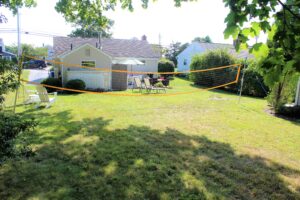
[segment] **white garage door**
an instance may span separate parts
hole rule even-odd
[[[106,90],[110,89],[110,83],[109,85],[110,80],[109,76],[110,77],[108,72],[104,72],[86,71],[68,71],[67,74],[67,80],[79,79],[85,82],[86,86],[86,88],[97,89],[101,88],[102,89],[106,89]]]

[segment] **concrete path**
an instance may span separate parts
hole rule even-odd
[[[47,68],[45,69],[30,69],[29,72],[29,81],[40,83],[43,80],[47,78],[48,78],[49,74],[49,70]]]

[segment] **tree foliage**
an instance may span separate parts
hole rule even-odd
[[[1,106],[5,99],[4,100],[4,95],[9,92],[12,91],[17,88],[18,84],[17,78],[18,74],[18,69],[11,61],[4,59],[0,59],[0,108],[1,110]]]
[[[33,45],[29,44],[22,44],[22,51],[24,55],[24,61],[27,61],[32,59],[28,57],[25,56],[29,56],[40,57],[42,58],[47,56],[48,54],[48,48],[46,47],[34,47]],[[12,46],[7,46],[5,47],[7,51],[12,53],[17,54],[18,50],[18,49],[17,45],[10,45]]]
[[[36,4],[35,0],[0,0],[0,8],[3,7],[7,8],[13,12],[13,14],[16,14],[17,12],[17,8],[26,7],[31,7],[36,5]],[[1,12],[0,14],[0,23],[5,23],[7,22],[7,18]]]
[[[111,38],[112,34],[110,31],[115,21],[109,20],[108,24],[106,25],[106,29],[99,28],[99,27],[95,25],[96,26],[91,25],[87,27],[86,28],[84,24],[79,25],[79,28],[77,28],[71,32],[70,37],[76,37],[91,38],[95,38],[99,37],[99,34],[101,34],[101,37],[106,38]]]
[[[29,7],[36,6],[36,1],[34,0],[0,0],[0,7],[5,7],[12,11],[15,15],[17,12],[17,8],[25,7]]]
[[[182,44],[179,42],[172,42],[169,46],[169,47],[164,49],[164,56],[168,59],[172,61],[175,65],[176,67],[177,65],[177,57],[182,51],[188,47],[189,43],[186,43]]]
[[[109,10],[114,10],[119,3],[123,9],[127,9],[133,11],[134,9],[133,4],[133,0],[107,0],[103,1],[99,0],[87,0],[83,1],[79,0],[59,0],[56,5],[55,9],[64,16],[67,22],[74,23],[72,24],[78,25],[85,30],[90,26],[93,25],[98,32],[101,27],[105,31],[109,30],[109,24],[111,20],[105,16],[105,12]],[[147,8],[148,6],[149,0],[140,0],[143,8]],[[173,0],[176,7],[180,6],[182,1],[189,1],[187,0]],[[196,0],[189,0],[192,1]]]
[[[192,59],[191,65],[190,66],[191,70],[200,70],[214,68],[220,66],[225,66],[233,64],[237,63],[236,62],[235,58],[230,55],[227,50],[217,50],[215,51],[209,51],[203,54],[197,55],[195,55]],[[211,87],[217,86],[234,81],[234,76],[236,75],[232,72],[231,68],[226,68],[228,69],[220,70],[214,70],[206,72],[195,73],[191,73],[190,79],[197,85],[199,85]]]
[[[195,37],[192,42],[196,42],[207,43],[212,43],[212,41],[210,37],[208,36],[204,37]]]
[[[261,63],[260,63],[264,78],[265,83],[270,87],[271,92],[268,98],[269,102],[274,108],[276,112],[280,111],[285,103],[289,103],[294,95],[296,90],[296,85],[292,83],[294,80],[299,78],[299,73],[297,76],[296,71],[300,72],[300,2],[297,0],[287,0],[283,2],[280,0],[249,1],[241,0],[224,0],[226,6],[230,7],[230,12],[225,20],[227,27],[224,32],[225,38],[232,36],[237,42],[236,48],[247,48],[250,37],[258,37],[262,31],[268,35],[268,44],[258,43],[251,47],[251,51],[256,57],[260,58]],[[251,22],[250,24],[245,22]]]

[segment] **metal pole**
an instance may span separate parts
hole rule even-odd
[[[300,106],[300,76],[299,79],[296,93],[295,105],[298,106]]]
[[[238,102],[239,104],[241,99],[243,87],[244,81],[245,72],[247,67],[247,58],[245,61],[245,67],[243,68],[243,72],[241,73],[243,73],[241,81],[240,91],[239,92],[239,97]]]
[[[18,82],[20,85],[21,70],[22,64],[21,57],[22,51],[21,46],[21,42],[20,25],[20,18],[19,7],[17,10],[17,30],[18,34],[17,35],[18,39],[17,37],[18,45],[18,53],[17,58],[18,56],[18,71],[19,69],[18,76]],[[16,90],[14,102],[13,112],[15,113],[17,100],[18,96],[18,93],[19,85],[18,85]]]
[[[18,35],[17,33],[18,37],[18,60],[20,60],[21,55],[22,51],[21,46],[21,41],[20,26],[20,18],[19,9],[17,9],[17,29]]]

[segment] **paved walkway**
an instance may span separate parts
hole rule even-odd
[[[29,81],[40,83],[43,80],[47,78],[48,78],[49,72],[50,71],[46,68],[47,69],[30,69],[29,72]]]

